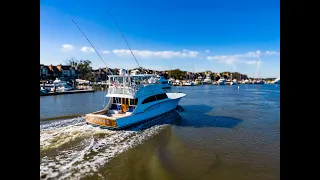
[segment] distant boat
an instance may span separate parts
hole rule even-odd
[[[192,81],[188,81],[183,84],[185,86],[194,86],[194,83]]]
[[[158,83],[159,83],[161,88],[163,89],[167,89],[172,87],[172,82],[167,80],[168,79],[165,79],[163,75],[159,75],[157,76],[158,78]]]
[[[55,82],[54,80],[53,82],[53,86],[55,86],[51,88],[51,92],[52,90],[53,92],[55,87],[55,91],[58,92],[63,92],[67,91],[72,90],[75,88],[69,84],[65,81],[59,80],[61,79],[56,78]]]
[[[212,80],[211,79],[210,74],[206,74],[206,78],[204,79],[202,84],[204,85],[207,84],[212,84]]]
[[[280,84],[280,77],[279,77],[274,80],[274,84]]]
[[[236,79],[235,79],[229,83],[231,84],[229,85],[237,85],[238,84]]]
[[[238,84],[236,79],[233,79],[230,83],[230,85],[237,85]],[[232,72],[231,74],[231,80],[232,78]]]
[[[182,83],[179,82],[181,81],[177,79],[178,80],[176,80],[173,82],[172,83],[173,86],[178,86]]]
[[[246,79],[242,81],[242,84],[249,84],[251,82],[247,79]]]
[[[264,84],[266,83],[262,80],[258,80],[254,81],[254,84]]]
[[[121,129],[136,124],[141,123],[153,118],[171,111],[177,107],[179,102],[186,94],[178,92],[179,93],[165,93],[161,87],[157,80],[157,76],[153,74],[126,75],[122,69],[118,75],[109,75],[108,77],[112,82],[108,90],[106,97],[110,98],[109,102],[105,108],[99,111],[86,114],[86,123],[89,124],[111,129]]]
[[[78,84],[79,85],[86,85],[90,84],[90,81],[80,79],[76,79],[76,81]]]
[[[226,85],[226,78],[225,80],[222,76],[218,81],[218,85]]]

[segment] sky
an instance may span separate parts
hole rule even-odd
[[[251,77],[259,77],[264,78],[280,76],[280,0],[261,1],[257,0],[190,0],[186,1],[178,0],[137,0],[133,1],[127,0],[108,1],[104,0],[96,0],[92,1],[86,0],[79,1],[75,0],[40,0],[40,63],[47,65],[67,64],[71,57],[78,60],[85,59],[91,60],[93,68],[105,67],[129,69],[139,67],[125,42],[127,41],[140,66],[151,69],[162,70],[179,69],[192,72],[197,72],[209,70],[214,72],[235,71],[245,74]],[[86,38],[73,22],[72,17],[95,47],[93,48]],[[121,34],[117,27],[121,28]],[[100,54],[103,60],[99,59]]]

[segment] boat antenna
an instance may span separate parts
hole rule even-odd
[[[125,37],[121,31],[118,25],[115,20],[114,20],[112,16],[109,12],[108,10],[107,12],[114,23],[118,29],[118,30],[122,36],[128,47],[135,60],[138,65],[139,69],[143,70],[141,68],[141,67],[138,62],[135,56],[128,43]]]
[[[71,18],[71,19],[78,28],[82,33],[87,40],[91,45],[92,47],[95,51],[101,60],[105,65],[109,72],[113,75],[113,74],[109,68],[108,68],[106,63],[105,63],[100,55],[91,42],[85,34],[81,29],[78,24],[77,24],[73,18]]]

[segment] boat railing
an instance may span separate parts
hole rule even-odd
[[[138,84],[130,84],[126,83],[125,85],[121,84],[117,85],[113,84],[110,85],[108,89],[108,94],[117,94],[128,95],[135,96],[135,95],[140,88],[143,87],[153,84],[157,84],[157,82],[156,81],[152,82],[143,82],[143,81]]]
[[[117,94],[130,95],[134,96],[138,89],[137,88],[132,86],[133,87],[118,87],[110,86],[108,89],[108,94]]]
[[[135,95],[140,88],[143,87],[148,86],[152,84],[156,84],[159,83],[158,79],[154,76],[156,75],[148,75],[144,76],[140,75],[134,76],[123,76],[113,75],[108,77],[110,78],[109,83],[108,94],[118,94],[135,96]]]

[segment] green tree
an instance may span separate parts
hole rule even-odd
[[[76,60],[73,58],[71,58],[68,62],[69,65],[73,67],[77,67],[78,63],[78,60]]]
[[[171,70],[165,70],[169,72],[169,77],[172,78],[182,80],[184,79],[186,75],[186,71],[182,71],[179,69],[175,69]]]
[[[91,61],[89,60],[76,60],[72,58],[72,59],[69,60],[69,65],[77,68],[78,74],[79,74],[79,78],[82,79],[89,80],[91,78],[91,74],[92,68],[90,65],[91,65]]]

